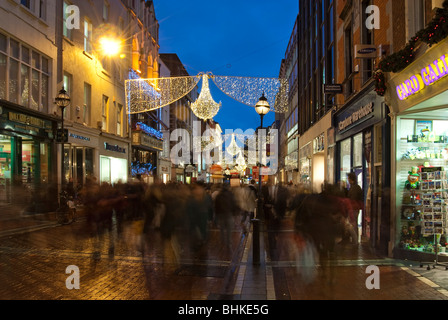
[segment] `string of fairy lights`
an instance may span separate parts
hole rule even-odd
[[[211,79],[220,90],[233,99],[248,106],[254,107],[263,93],[266,97],[271,107],[271,111],[278,113],[285,113],[288,109],[288,105],[289,85],[287,79],[275,78],[217,76],[210,73],[201,73],[195,76],[160,78],[142,79],[137,76],[131,77],[125,82],[126,98],[129,114],[146,112],[167,106],[184,97],[190,93],[198,84],[202,79],[202,87],[201,92],[197,100],[189,105],[197,117],[204,120],[212,119],[219,111],[222,104],[214,101],[209,88],[209,79]]]
[[[210,79],[225,94],[235,100],[247,106],[254,107],[263,94],[267,98],[272,112],[285,113],[288,109],[289,85],[287,79],[225,76],[217,76],[210,73],[200,73],[195,76],[143,79],[131,72],[129,79],[125,81],[126,101],[129,114],[141,113],[158,109],[169,105],[183,98],[195,89],[202,79],[201,91],[196,101],[187,104],[199,119],[206,120],[213,119],[221,109],[222,103],[214,100],[211,94],[209,84]],[[256,150],[258,142],[256,133],[243,133],[221,134],[212,129],[210,134],[193,138],[194,146],[204,151],[220,148],[226,140],[226,151],[232,159],[236,159],[236,169],[243,171],[249,163],[246,164],[244,146],[249,150]]]

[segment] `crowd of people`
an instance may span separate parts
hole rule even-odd
[[[223,245],[230,249],[232,232],[236,226],[240,226],[242,232],[247,233],[250,222],[257,214],[258,186],[253,180],[247,185],[232,188],[227,184],[209,184],[198,182],[189,185],[178,183],[159,183],[147,184],[140,181],[125,183],[119,182],[113,185],[98,182],[94,179],[88,179],[78,196],[84,206],[87,231],[100,242],[105,232],[111,232],[113,227],[118,238],[124,237],[139,250],[144,235],[157,229],[163,240],[170,242],[176,231],[180,230],[189,235],[191,249],[197,250],[207,242],[211,225],[219,228]],[[263,211],[264,215],[260,218],[269,223],[283,219],[288,214],[294,217],[296,230],[308,234],[318,246],[327,247],[331,250],[336,237],[346,238],[354,243],[358,242],[358,215],[362,207],[362,190],[357,184],[355,175],[349,175],[350,189],[339,186],[325,185],[321,193],[315,194],[283,184],[262,186]],[[132,226],[132,236],[123,232],[125,226]],[[114,246],[111,242],[109,250],[114,251]]]

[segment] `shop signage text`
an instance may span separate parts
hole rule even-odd
[[[121,153],[126,153],[126,149],[121,147],[117,145],[112,145],[106,142],[104,144],[106,150]]]
[[[86,141],[90,141],[90,138],[88,137],[81,136],[73,133],[69,133],[69,137],[71,137],[77,139]]]
[[[433,84],[448,75],[448,56],[444,55],[432,63],[421,70],[420,74],[414,75],[396,87],[397,94],[400,100],[404,100],[417,93],[424,89],[425,87]]]
[[[13,112],[9,112],[8,115],[9,120],[15,122],[21,123],[30,126],[39,127],[37,128],[51,129],[51,122],[49,125],[46,121],[30,116]]]
[[[338,127],[338,128],[340,132],[344,130],[348,127],[367,116],[374,112],[374,104],[375,103],[371,102],[370,103],[362,107],[355,111],[349,116],[343,120],[339,122]]]

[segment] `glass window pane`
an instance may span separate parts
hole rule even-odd
[[[32,91],[31,102],[31,108],[35,110],[39,110],[39,72],[35,70],[33,70],[32,73],[32,86],[31,93]]]
[[[22,62],[24,62],[28,64],[30,64],[30,50],[27,48],[22,46]]]
[[[85,171],[86,177],[93,177],[94,173],[94,164],[93,166],[94,160],[94,154],[93,150],[95,149],[87,148],[85,150]]]
[[[33,51],[32,54],[32,67],[38,69],[40,69],[40,55],[37,53]]]
[[[42,110],[44,111],[48,111],[48,101],[49,81],[49,77],[45,75],[42,75],[41,90],[41,102]]]
[[[29,102],[30,90],[30,85],[29,78],[30,80],[29,71],[29,67],[26,66],[22,64],[21,67],[21,85],[20,89],[21,97],[21,104],[25,106],[28,106]]]
[[[347,174],[350,172],[351,168],[351,140],[350,138],[341,142],[340,160],[341,166],[341,173],[340,180],[342,181],[346,181],[347,183]]]
[[[9,101],[13,102],[14,103],[18,103],[18,91],[19,93],[18,84],[18,77],[19,65],[18,61],[11,59],[10,58],[9,75]]]
[[[11,39],[10,41],[10,45],[11,53],[10,51],[11,56],[17,59],[20,59],[20,47],[18,42],[14,40]]]
[[[43,57],[42,58],[42,71],[45,73],[49,73],[49,62],[47,58]]]
[[[6,75],[7,71],[6,67],[7,59],[6,55],[2,54],[0,54],[0,99],[6,99]]]
[[[363,135],[361,134],[359,134],[354,137],[353,154],[353,166],[356,167],[362,167],[363,150]]]
[[[6,53],[7,51],[7,39],[6,35],[0,33],[0,51],[2,51]]]

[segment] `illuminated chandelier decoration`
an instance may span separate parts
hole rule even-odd
[[[197,100],[190,105],[193,112],[199,119],[206,120],[213,119],[218,113],[222,103],[216,103],[211,95],[209,88],[209,84],[208,80],[210,75],[204,74],[202,76],[202,88],[199,96]]]
[[[263,92],[270,103],[271,111],[278,113],[285,113],[288,109],[288,105],[289,85],[287,79],[275,78],[238,77],[226,76],[216,76],[210,73],[206,74],[201,73],[195,76],[163,78],[142,79],[135,73],[130,72],[130,79],[125,81],[126,98],[127,106],[130,114],[146,112],[167,106],[185,96],[195,88],[201,79],[203,79],[203,87],[200,95],[197,101],[190,105],[198,118],[205,119],[210,119],[214,117],[221,107],[221,103],[217,104],[211,96],[209,89],[208,79],[212,79],[216,86],[227,95],[237,101],[254,108]]]
[[[231,142],[227,148],[226,146],[226,152],[233,156],[235,156],[239,153],[241,152],[241,148],[236,144],[235,136],[233,134],[231,138],[232,139]]]
[[[195,88],[200,80],[199,76],[176,77],[164,78],[141,79],[137,75],[130,73],[130,79],[125,81],[126,100],[128,108],[130,114],[141,113],[157,109],[171,104],[185,96]]]

